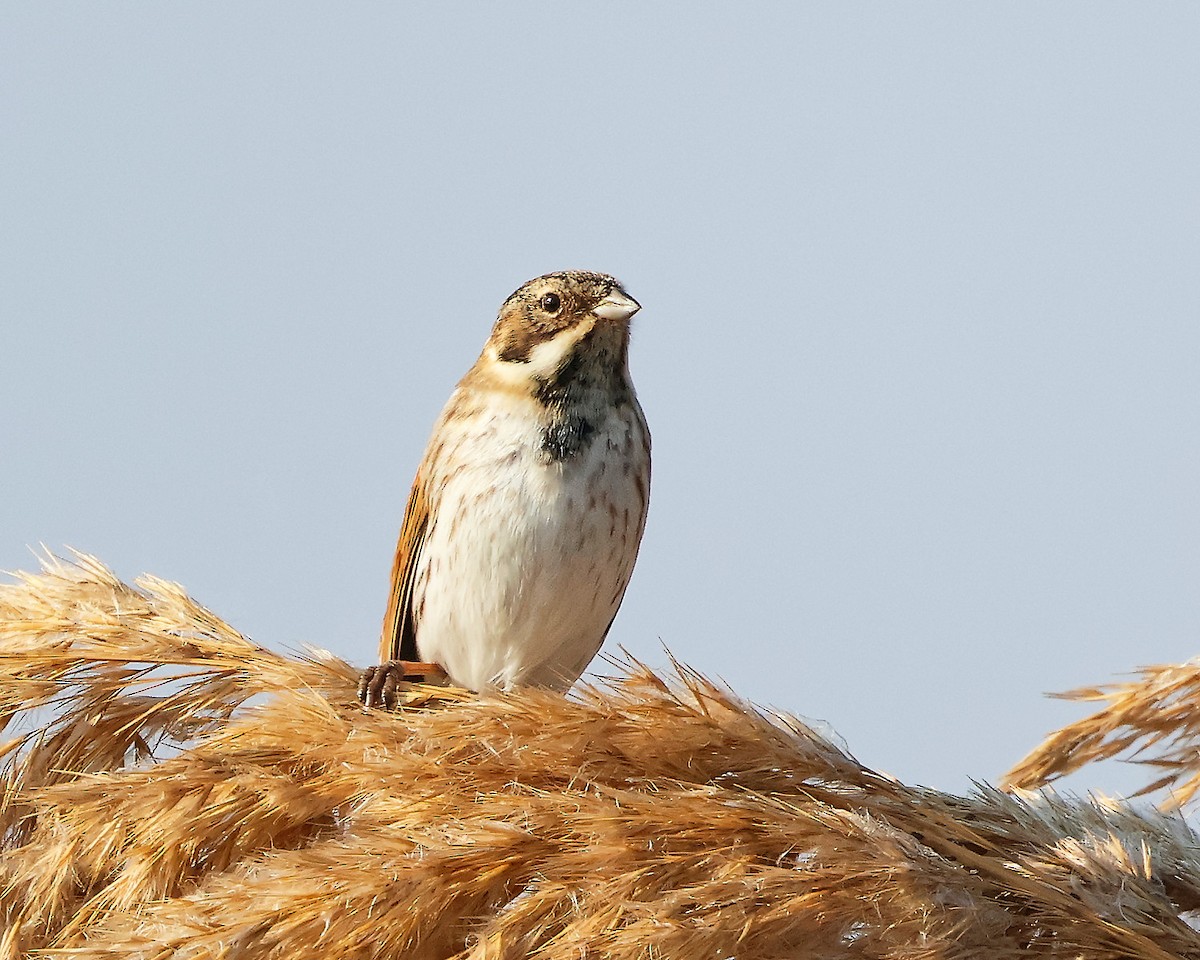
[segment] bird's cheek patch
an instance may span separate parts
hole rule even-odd
[[[580,342],[594,328],[594,321],[584,321],[539,339],[527,338],[519,348],[512,340],[497,352],[497,359],[505,362],[511,374],[525,380],[541,380],[552,379],[568,362]]]
[[[549,379],[554,377],[570,359],[580,341],[590,332],[594,323],[582,322],[572,327],[561,331],[552,337],[536,345],[531,351],[528,368],[531,375],[540,379]]]
[[[525,328],[520,328],[510,333],[496,355],[496,359],[508,363],[528,363],[530,359],[530,354],[534,347],[548,335],[544,332]]]

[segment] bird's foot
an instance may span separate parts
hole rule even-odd
[[[364,670],[360,678],[357,692],[358,698],[366,707],[382,707],[387,710],[394,710],[399,702],[398,694],[403,684],[420,683],[446,683],[447,676],[438,664],[399,660],[391,660]]]

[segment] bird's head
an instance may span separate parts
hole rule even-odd
[[[566,271],[543,275],[524,284],[503,303],[482,358],[505,380],[522,380],[542,384],[554,382],[573,369],[583,367],[608,367],[624,377],[629,335],[629,320],[641,307],[612,276],[582,271]]]

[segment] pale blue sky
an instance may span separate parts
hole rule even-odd
[[[28,544],[72,545],[97,554],[128,578],[146,570],[179,581],[231,623],[274,648],[313,642],[363,664],[374,659],[390,561],[408,487],[434,415],[480,348],[500,301],[529,276],[570,266],[616,273],[645,307],[636,322],[632,368],[654,433],[655,481],[642,559],[609,641],[661,665],[661,646],[754,700],[832,722],[863,761],[910,780],[953,789],[997,776],[1052,726],[1081,712],[1041,694],[1200,653],[1200,5],[1127,3],[905,4],[317,4],[6,3],[0,12],[0,313],[2,334],[0,568],[29,567]],[[1122,789],[1135,779],[1108,768],[1073,785]]]

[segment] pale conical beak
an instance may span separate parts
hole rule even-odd
[[[613,321],[625,321],[631,318],[640,308],[640,304],[621,289],[615,287],[610,293],[592,309],[592,313],[601,319]]]

